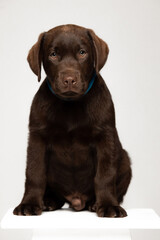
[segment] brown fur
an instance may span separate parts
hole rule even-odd
[[[54,28],[47,32],[41,34],[37,42],[31,49],[28,56],[29,63],[32,70],[38,77],[39,82],[41,77],[41,61],[47,76],[43,82],[35,96],[31,108],[29,126],[29,137],[27,153],[27,161],[25,191],[22,201],[14,210],[14,214],[19,215],[37,215],[41,214],[43,210],[49,211],[61,208],[67,201],[72,208],[79,211],[85,209],[97,212],[98,216],[103,217],[123,217],[127,215],[125,211],[120,205],[127,190],[131,177],[130,161],[127,153],[122,147],[116,130],[114,106],[108,89],[99,72],[106,62],[109,50],[107,45],[103,40],[96,36],[92,30],[73,25],[66,25]],[[85,95],[84,94],[92,77],[96,69],[96,79],[90,91]],[[47,81],[49,81],[57,97],[48,88]]]

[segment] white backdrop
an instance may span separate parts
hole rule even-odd
[[[160,165],[160,90],[160,0],[77,0],[0,0],[0,7],[0,105],[1,109],[0,126],[0,165],[0,217],[2,217],[8,208],[16,206],[20,201],[22,197],[24,189],[24,178],[28,130],[27,130],[29,111],[32,99],[39,86],[36,76],[30,70],[26,60],[27,54],[30,48],[36,41],[40,33],[58,25],[70,23],[76,24],[93,29],[96,33],[108,43],[110,50],[109,57],[107,63],[101,72],[111,92],[115,104],[117,125],[118,131],[123,145],[128,151],[132,159],[133,177],[129,190],[125,198],[124,205],[125,208],[154,208],[160,216],[160,177],[159,173]],[[30,231],[1,231],[0,239],[8,240],[13,239],[30,239]],[[133,231],[133,239],[160,239],[160,231],[139,232]]]

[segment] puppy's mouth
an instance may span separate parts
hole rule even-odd
[[[75,90],[70,90],[70,89],[66,91],[67,90],[63,90],[63,91],[57,88],[56,90],[53,90],[53,88],[50,88],[50,89],[54,95],[63,100],[70,101],[72,101],[80,99],[84,94],[82,91],[79,91],[79,92]]]
[[[72,100],[70,101],[74,100],[78,100],[83,94],[78,92],[72,91],[64,91],[66,92],[62,92],[59,94],[60,98],[61,98],[65,100],[70,100],[68,101]]]
[[[78,95],[78,93],[73,91],[65,91],[67,92],[63,92],[62,95],[66,97],[74,97]]]

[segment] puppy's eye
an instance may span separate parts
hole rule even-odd
[[[82,49],[79,51],[79,53],[82,57],[83,56],[86,54],[86,51]]]
[[[56,57],[57,55],[55,51],[51,53],[50,56],[52,57]]]
[[[57,55],[55,51],[54,53],[53,51],[52,56],[56,56]]]

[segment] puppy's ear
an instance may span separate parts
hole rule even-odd
[[[94,54],[95,62],[95,68],[98,73],[104,65],[107,59],[109,53],[109,49],[107,44],[95,34],[93,30],[89,29],[88,32],[88,33],[93,45]]]
[[[40,81],[41,77],[41,70],[42,54],[43,56],[42,49],[42,44],[45,33],[41,33],[39,37],[37,42],[33,45],[29,52],[27,59],[29,63],[30,67],[34,73],[38,76],[38,81]]]

